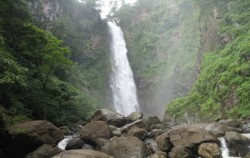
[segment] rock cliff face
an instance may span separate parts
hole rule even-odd
[[[142,112],[146,115],[157,115],[162,118],[165,110],[165,106],[175,98],[185,96],[191,88],[200,70],[203,53],[211,51],[215,49],[218,42],[218,21],[220,20],[218,8],[214,7],[209,8],[204,14],[199,3],[191,0],[187,0],[179,1],[169,0],[162,2],[151,2],[155,5],[149,5],[150,0],[146,2],[139,2],[137,6],[132,7],[129,11],[134,10],[133,14],[131,15],[124,9],[119,17],[120,19],[120,23],[123,28],[129,52],[129,57],[134,74],[138,89],[138,95],[140,102]],[[130,19],[130,21],[125,20]]]
[[[56,20],[63,11],[61,4],[58,0],[50,1],[52,0],[33,0],[29,3],[30,9],[31,7],[32,12],[36,17],[38,19],[42,22],[52,21]]]

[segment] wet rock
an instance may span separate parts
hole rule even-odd
[[[161,151],[158,151],[152,155],[151,155],[146,158],[168,158],[168,157],[166,153]]]
[[[144,142],[147,146],[152,152],[153,153],[157,151],[158,150],[158,146],[155,140],[154,139],[146,138],[144,141]]]
[[[161,123],[160,119],[156,116],[150,116],[146,119],[146,123],[149,127],[153,125],[160,124],[161,124]]]
[[[194,158],[193,154],[192,153],[189,149],[182,146],[177,146],[173,148],[172,149],[170,153],[169,152],[169,157],[172,158]]]
[[[214,136],[218,138],[219,137],[223,137],[226,133],[227,132],[233,131],[238,132],[242,132],[242,128],[238,128],[229,126],[227,126],[227,124],[229,125],[230,123],[231,122],[226,122],[224,123],[213,123],[207,125],[207,127],[206,125],[204,129],[208,131],[214,135]],[[239,126],[236,124],[230,124],[233,126]]]
[[[22,157],[31,152],[32,152],[40,146],[44,144],[55,145],[62,139],[63,139],[63,135],[60,129],[55,126],[51,123],[46,121],[40,120],[38,121],[28,121],[21,123],[15,125],[8,128],[7,130],[7,134],[4,139],[5,144],[4,147],[4,153],[10,158]]]
[[[118,127],[120,127],[124,126],[127,122],[126,118],[120,114],[115,112],[108,109],[101,109],[97,111],[96,111],[94,115],[92,116],[91,120],[94,121],[105,121],[107,124],[112,125]]]
[[[61,130],[61,131],[63,135],[70,135],[71,133],[69,127],[65,126],[62,126],[58,128]]]
[[[8,133],[14,137],[21,135],[25,136],[29,138],[34,139],[34,141],[39,141],[45,144],[49,144],[54,145],[58,143],[59,141],[63,139],[63,135],[59,128],[58,128],[51,123],[46,121],[41,120],[39,121],[29,121],[17,124],[9,128],[8,129]]]
[[[222,120],[218,122],[221,124],[227,126],[236,128],[240,128],[242,126],[242,122],[238,120],[234,119],[229,119],[227,120]]]
[[[76,150],[71,150],[65,151],[53,157],[54,158],[115,158],[111,156],[99,151],[91,150],[82,149],[78,149]]]
[[[120,128],[120,131],[123,133],[127,133],[132,127],[136,127],[141,128],[146,130],[147,129],[147,125],[142,121],[144,120],[139,119],[141,120],[137,120],[131,123],[127,124],[124,126]]]
[[[143,158],[147,156],[148,156],[149,152],[146,146],[142,141],[135,137],[130,136],[128,137],[115,137],[111,138],[109,142],[106,144],[105,145],[102,150],[103,151],[108,154],[118,158],[132,158],[134,157],[139,158]]]
[[[128,117],[127,115],[126,119],[128,122],[129,123],[139,120],[143,118],[143,114],[139,112],[135,112],[131,113]]]
[[[156,138],[156,142],[158,146],[158,149],[165,152],[168,152],[172,149],[173,145],[170,141],[170,138],[168,133],[164,133],[162,134]]]
[[[250,158],[250,152],[244,157],[245,158]]]
[[[113,137],[114,136],[121,136],[121,132],[120,128],[119,128],[115,126],[109,125],[110,128],[112,132]]]
[[[94,150],[95,149],[92,145],[88,144],[84,144],[82,148],[83,149],[90,150]]]
[[[244,124],[243,127],[243,132],[246,133],[250,133],[250,123],[246,123],[248,124]]]
[[[198,148],[198,144],[199,145],[206,142],[214,143],[218,142],[216,141],[218,140],[207,131],[201,128],[190,126],[186,126],[188,127],[184,127],[178,128],[168,132],[170,138],[170,142],[176,147],[177,146],[181,146],[191,148]]]
[[[225,126],[221,125],[217,123],[212,123],[206,126],[205,127],[204,129],[208,131],[214,135],[216,137],[222,137],[230,130]]]
[[[57,147],[53,147],[52,145],[45,144],[41,146],[33,152],[24,157],[27,158],[50,158],[60,153],[61,152],[63,151]]]
[[[164,133],[161,129],[153,129],[153,130],[147,133],[147,137],[150,138],[155,138]]]
[[[97,146],[95,147],[99,150],[101,150],[105,144],[107,144],[109,141],[105,139],[98,138],[96,141]]]
[[[243,157],[247,155],[250,151],[249,147],[247,146],[250,146],[250,139],[246,138],[248,137],[243,136],[240,134],[236,132],[227,132],[225,136],[225,140],[231,156],[239,156]]]
[[[88,143],[92,145],[94,145],[96,144],[96,140],[97,138],[108,139],[112,136],[112,133],[107,123],[103,121],[91,121],[91,122],[85,125],[80,131],[80,138]]]
[[[199,155],[203,158],[222,158],[221,155],[221,151],[219,147],[216,143],[204,143],[200,145],[198,151]]]
[[[70,140],[68,144],[67,144],[65,149],[68,150],[77,149],[81,149],[83,146],[83,141],[79,138],[72,138],[74,139]]]
[[[147,132],[145,129],[143,129],[139,128],[135,126],[133,127],[128,131],[127,136],[133,136],[139,138],[140,140],[144,140],[146,136]]]

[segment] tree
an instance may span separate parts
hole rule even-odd
[[[31,24],[30,24],[25,27],[26,31],[25,30],[25,34],[22,38],[23,42],[19,44],[23,51],[22,52],[23,54],[31,63],[35,70],[35,74],[40,81],[43,89],[46,89],[47,83],[48,83],[51,76],[52,75],[58,70],[64,70],[68,68],[72,65],[72,63],[67,57],[70,53],[69,49],[67,47],[63,47],[62,45],[62,41],[53,36],[48,32],[42,30],[35,26]]]

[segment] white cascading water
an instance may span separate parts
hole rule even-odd
[[[126,116],[132,113],[133,112],[139,111],[139,105],[136,92],[136,88],[135,83],[133,78],[133,74],[128,60],[126,44],[124,38],[123,33],[121,29],[116,23],[115,21],[109,21],[108,24],[112,39],[111,48],[112,56],[111,54],[112,60],[111,59],[112,65],[112,72],[110,82],[110,86],[112,90],[113,96],[113,105],[118,113],[120,113]],[[104,0],[103,2],[102,0],[101,12],[101,16],[103,19],[107,17],[111,10],[114,5],[111,0]],[[121,6],[121,1],[116,1],[116,9],[119,9]],[[129,3],[128,0],[127,3]]]
[[[227,145],[224,137],[220,137],[222,138],[218,138],[218,139],[220,142],[222,154],[222,158],[242,158],[240,157],[230,157],[229,152],[229,148],[228,150]],[[250,139],[250,134],[241,134],[244,136]],[[250,146],[249,147],[250,149]]]

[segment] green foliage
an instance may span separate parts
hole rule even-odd
[[[187,96],[173,101],[167,107],[167,113],[171,115],[175,115],[180,118],[187,112],[199,114],[201,118],[210,117],[210,119],[215,119],[228,117],[241,118],[249,118],[250,110],[249,98],[250,96],[250,61],[249,63],[250,51],[250,21],[247,15],[250,11],[249,9],[250,1],[242,1],[233,4],[234,8],[231,8],[221,24],[221,31],[232,35],[232,42],[227,44],[223,49],[223,47],[215,52],[207,54],[204,57],[201,71],[197,81]]]
[[[32,21],[33,16],[28,12],[27,3],[23,1],[10,1],[0,1],[0,106],[0,121],[1,125],[8,124],[29,119],[46,119],[58,125],[70,124],[88,118],[99,105],[97,99],[100,99],[101,93],[93,95],[92,91],[104,89],[107,76],[106,70],[107,58],[104,45],[100,45],[101,42],[97,40],[97,44],[93,43],[95,37],[101,37],[105,38],[106,28],[99,16],[97,11],[89,6],[96,5],[90,1],[85,5],[79,3],[75,1],[60,1],[59,5],[66,11],[55,21],[36,22]],[[47,26],[51,32],[38,28]],[[34,12],[37,13],[36,17],[40,17],[44,13],[38,12]],[[96,27],[103,28],[98,30]]]

